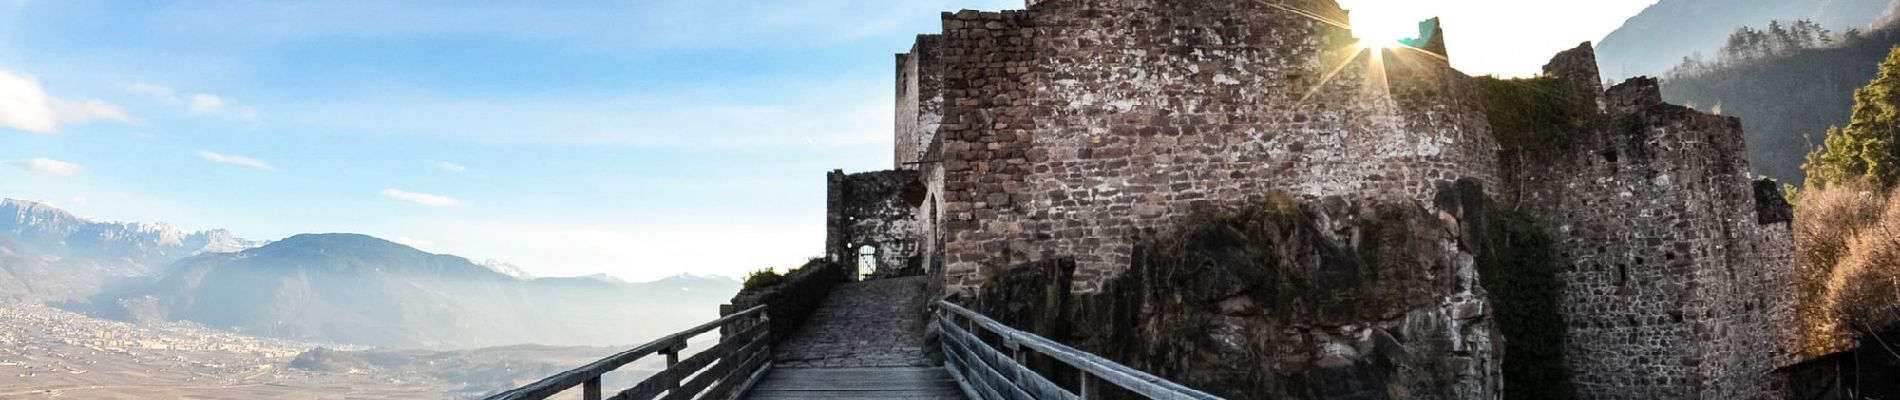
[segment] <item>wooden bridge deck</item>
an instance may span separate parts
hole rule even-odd
[[[878,367],[874,368],[796,368],[774,369],[747,394],[748,399],[963,399],[964,395],[955,382],[941,367]]]

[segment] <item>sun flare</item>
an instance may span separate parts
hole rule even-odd
[[[1392,48],[1414,46],[1408,42],[1418,40],[1421,36],[1420,21],[1424,19],[1393,9],[1370,7],[1351,11],[1351,27],[1354,37],[1359,40],[1358,45],[1362,48]]]

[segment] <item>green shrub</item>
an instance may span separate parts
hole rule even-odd
[[[770,268],[766,268],[749,273],[746,277],[743,284],[743,291],[751,291],[762,288],[776,286],[784,281],[784,276]]]

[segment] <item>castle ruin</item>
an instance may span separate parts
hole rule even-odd
[[[1572,147],[1531,157],[1500,147],[1475,80],[1449,66],[1442,32],[1425,32],[1421,48],[1362,49],[1349,29],[1349,14],[1331,0],[1030,0],[1024,10],[943,13],[943,32],[918,36],[913,49],[896,57],[895,163],[891,171],[830,175],[827,257],[853,266],[866,260],[879,271],[911,269],[936,276],[945,293],[967,293],[1019,265],[1054,260],[1074,263],[1068,287],[1076,293],[1096,293],[1129,268],[1139,239],[1176,228],[1195,215],[1256,207],[1284,195],[1304,204],[1414,203],[1455,220],[1437,201],[1454,181],[1476,182],[1489,197],[1535,216],[1557,244],[1567,368],[1580,399],[1771,398],[1769,370],[1794,361],[1792,242],[1776,189],[1759,195],[1744,155],[1740,121],[1662,103],[1655,81],[1641,78],[1604,90],[1588,46],[1559,55],[1545,71],[1588,93],[1598,124],[1555,132],[1573,137]],[[1496,397],[1494,332],[1475,328],[1490,324],[1483,291],[1455,282],[1433,293],[1436,304],[1379,313],[1455,319],[1450,331],[1460,367],[1479,370],[1446,375],[1466,388],[1446,398]],[[1432,259],[1419,274],[1471,275],[1466,247],[1454,236]],[[1410,323],[1402,318],[1344,324],[1360,327]],[[1359,223],[1343,215],[1322,215],[1348,227]],[[1341,228],[1343,241],[1356,243],[1355,229]]]

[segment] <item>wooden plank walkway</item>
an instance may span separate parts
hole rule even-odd
[[[877,368],[800,368],[774,369],[748,393],[747,399],[963,399],[964,394],[948,374],[940,367],[881,367]]]
[[[930,300],[925,276],[874,280],[844,284],[833,290],[797,331],[776,347],[773,368],[746,396],[752,399],[964,399],[965,393],[943,368],[940,360],[925,339],[925,332],[930,316],[926,310]]]

